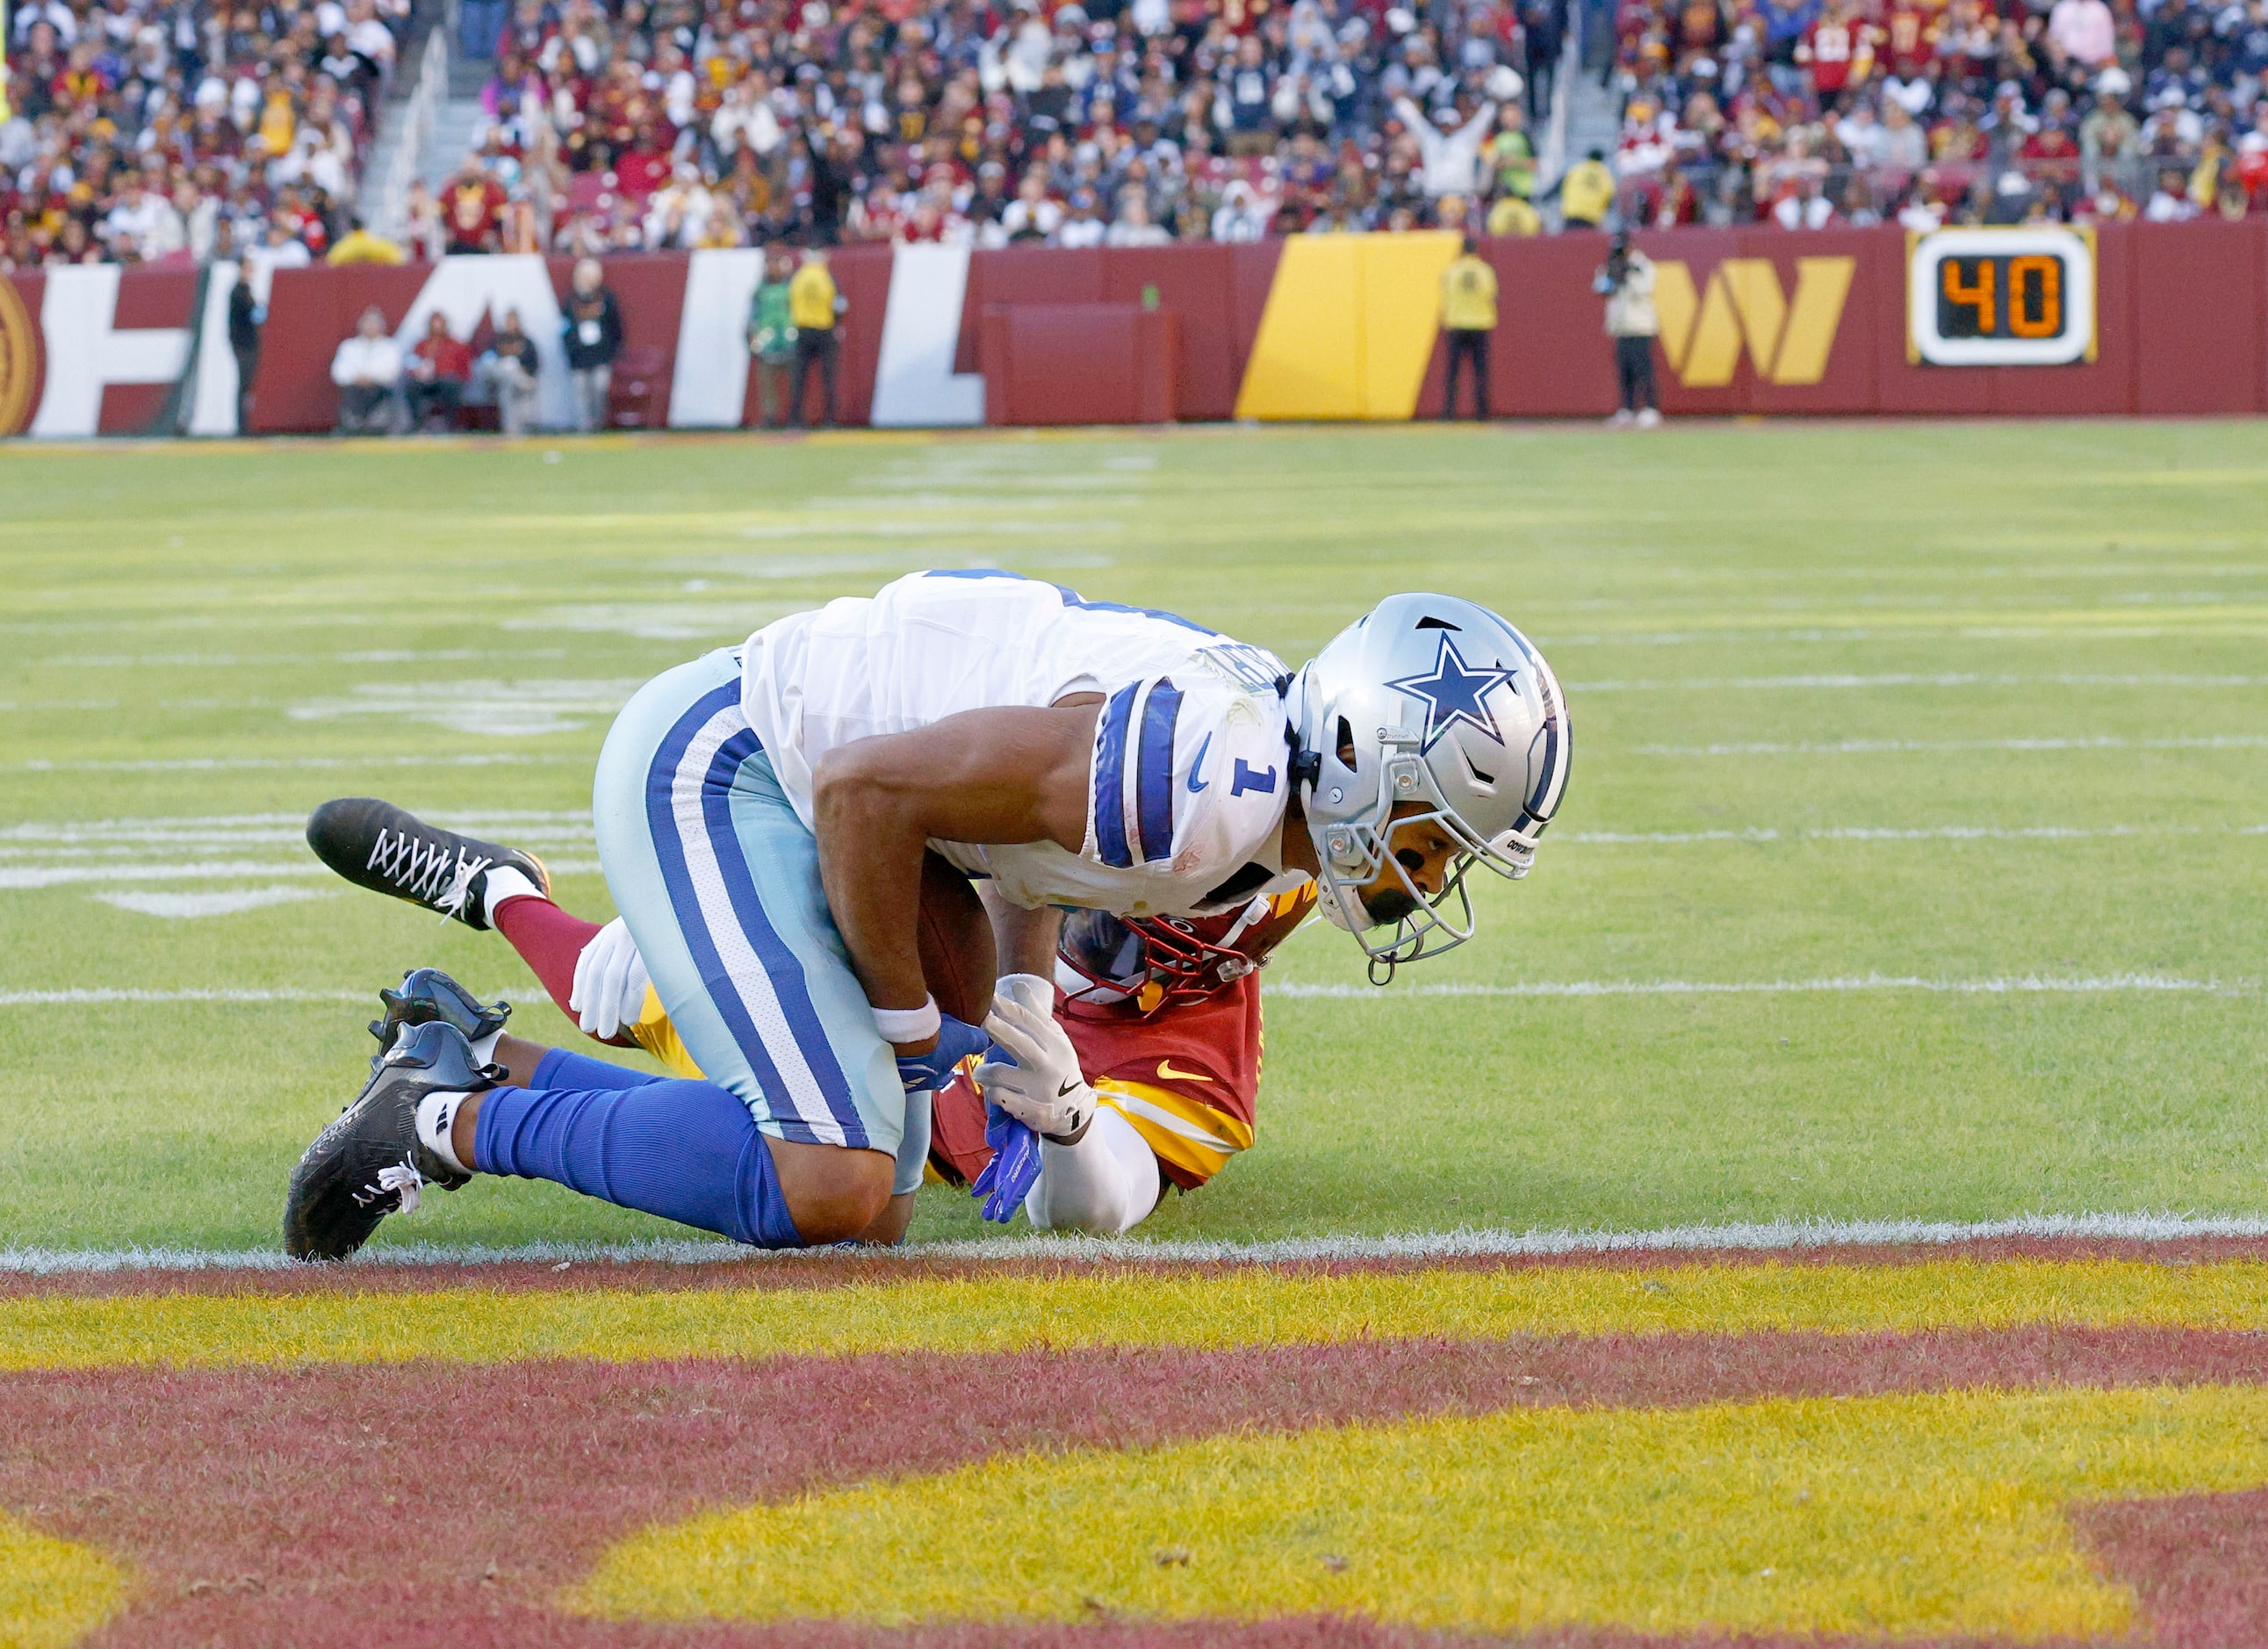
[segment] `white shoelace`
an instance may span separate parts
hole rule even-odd
[[[482,857],[459,860],[452,880],[436,902],[441,909],[445,920],[453,917],[460,917],[470,899],[472,882],[494,862],[489,858]]]
[[[472,882],[496,862],[487,856],[464,857],[444,844],[380,829],[375,840],[366,867],[378,872],[410,896],[434,904],[446,917],[460,917],[470,900]]]
[[[409,1159],[406,1158],[402,1164],[386,1166],[379,1174],[376,1189],[381,1194],[390,1191],[400,1193],[400,1201],[397,1211],[403,1214],[415,1213],[420,1204],[422,1179]]]

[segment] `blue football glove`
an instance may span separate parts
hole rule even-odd
[[[988,1099],[985,1135],[992,1157],[972,1186],[972,1196],[982,1201],[981,1215],[987,1222],[1010,1224],[1041,1174],[1039,1140],[1036,1132]],[[1017,1064],[1015,1056],[995,1042],[990,1049],[990,1058],[1011,1066]]]
[[[940,1027],[937,1043],[930,1051],[917,1055],[899,1055],[896,1063],[906,1093],[940,1090],[948,1085],[957,1066],[970,1055],[983,1056],[990,1046],[990,1040],[983,1031],[946,1014],[940,1014]]]
[[[981,1215],[986,1220],[1005,1225],[1011,1222],[1037,1182],[1042,1170],[1039,1137],[1034,1130],[996,1105],[987,1104],[986,1138],[993,1152],[991,1159],[975,1183],[971,1195],[984,1199]]]

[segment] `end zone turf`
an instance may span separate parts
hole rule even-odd
[[[0,1336],[18,1371],[0,1382],[0,1506],[44,1538],[89,1555],[122,1608],[89,1643],[367,1643],[576,1644],[1450,1644],[1474,1631],[1612,1645],[2103,1641],[2220,1644],[2268,1639],[2268,1239],[2149,1244],[2007,1239],[1948,1248],[1201,1265],[821,1256],[786,1265],[581,1264],[11,1276],[0,1285]]]

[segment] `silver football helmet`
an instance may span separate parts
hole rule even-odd
[[[1299,794],[1320,865],[1321,907],[1327,919],[1354,934],[1369,957],[1373,983],[1386,983],[1397,966],[1440,953],[1471,937],[1475,920],[1464,878],[1476,863],[1513,880],[1527,874],[1540,836],[1563,796],[1572,754],[1567,706],[1553,672],[1533,645],[1505,619],[1469,600],[1425,593],[1393,595],[1334,639],[1300,672],[1289,692]],[[1428,897],[1395,853],[1395,837],[1426,823],[1439,826],[1458,846],[1440,891]],[[1365,905],[1359,891],[1386,868],[1400,880],[1406,898],[1388,899],[1383,917]]]

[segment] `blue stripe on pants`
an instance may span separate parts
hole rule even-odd
[[[747,1106],[761,1130],[777,1137],[895,1152],[903,1135],[904,1100],[892,1051],[879,1035],[819,883],[817,847],[739,710],[739,662],[720,651],[664,674],[635,694],[609,732],[593,791],[599,857],[613,895],[650,970],[655,992],[703,1072]]]
[[[863,1148],[869,1145],[867,1133],[807,990],[802,965],[774,930],[762,902],[732,815],[732,791],[741,763],[760,753],[762,747],[750,730],[725,741],[703,782],[702,809],[711,846],[735,916],[769,977],[774,995],[846,1146]]]

